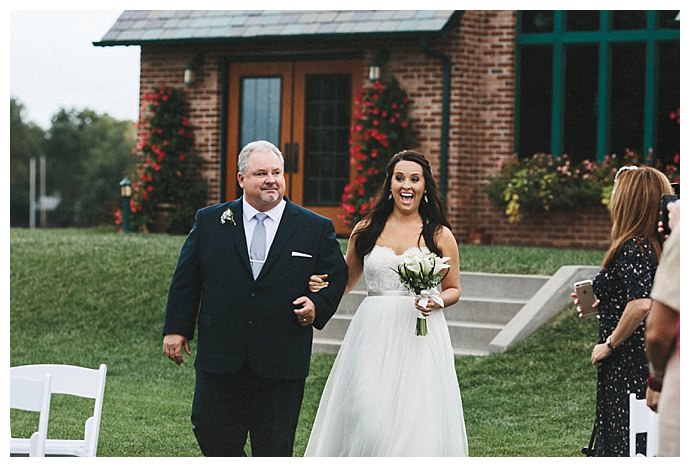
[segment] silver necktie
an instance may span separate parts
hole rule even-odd
[[[257,220],[257,224],[255,227],[250,247],[250,261],[254,278],[257,278],[264,264],[266,255],[266,230],[264,224],[265,219],[267,218],[267,214],[260,212],[254,216]]]

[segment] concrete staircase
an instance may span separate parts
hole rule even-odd
[[[460,301],[444,311],[449,328],[453,347],[456,355],[485,355],[503,351],[532,332],[571,302],[569,291],[576,280],[593,277],[598,268],[574,266],[565,266],[553,276],[518,275],[510,274],[461,273],[462,292]],[[323,330],[314,332],[313,352],[337,353],[350,322],[359,305],[366,295],[365,285],[361,281],[357,287],[343,298],[337,312]]]

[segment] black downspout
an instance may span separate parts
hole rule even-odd
[[[448,56],[437,50],[429,48],[425,37],[421,37],[421,48],[430,56],[442,60],[443,70],[442,99],[442,116],[440,158],[440,170],[439,187],[443,204],[445,205],[447,195],[448,163],[449,131],[450,107],[450,93],[452,64]]]

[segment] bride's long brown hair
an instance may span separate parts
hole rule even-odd
[[[430,250],[438,255],[442,256],[436,242],[436,235],[441,226],[447,226],[450,230],[450,225],[442,208],[440,192],[433,176],[430,164],[423,154],[410,150],[405,150],[393,155],[386,168],[386,178],[379,192],[375,205],[359,225],[360,227],[354,232],[357,236],[355,243],[355,250],[357,257],[361,260],[371,251],[382,232],[389,215],[393,212],[394,202],[388,196],[391,189],[391,182],[396,164],[401,161],[411,161],[421,166],[426,190],[426,199],[419,204],[419,212],[423,225],[417,244],[421,246],[421,239],[424,238],[424,243]]]

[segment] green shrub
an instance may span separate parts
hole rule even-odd
[[[204,205],[206,197],[206,186],[201,174],[202,158],[194,151],[194,132],[187,115],[187,104],[183,91],[169,87],[161,87],[144,94],[143,100],[148,102],[149,113],[139,121],[139,141],[136,148],[138,160],[138,172],[132,187],[134,192],[131,203],[134,225],[141,229],[181,234],[189,231],[196,210]],[[164,206],[168,207],[168,217],[160,217]]]
[[[569,210],[601,204],[608,205],[615,175],[618,169],[624,165],[652,165],[651,157],[645,157],[628,150],[622,157],[608,155],[600,162],[585,160],[578,164],[573,164],[567,155],[555,156],[548,154],[537,154],[529,158],[520,158],[514,155],[506,159],[498,173],[490,177],[485,190],[492,203],[504,210],[510,222],[519,222],[529,212],[558,211]],[[657,166],[661,170],[671,176],[674,168]]]

